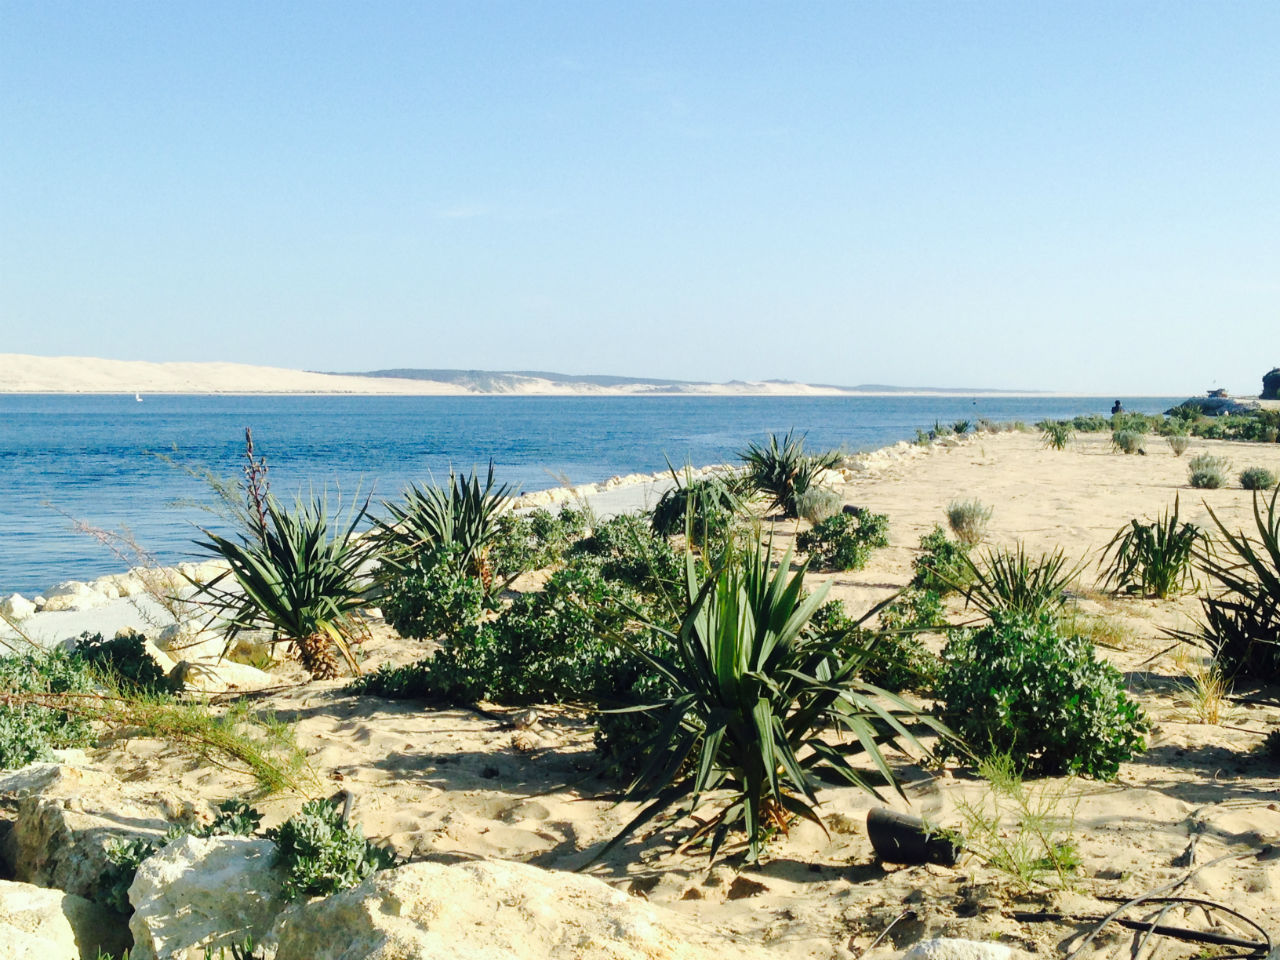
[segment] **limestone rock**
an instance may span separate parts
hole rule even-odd
[[[37,609],[36,604],[16,593],[7,598],[0,600],[0,613],[12,620],[22,620],[34,614]]]
[[[170,655],[174,660],[215,659],[221,657],[227,645],[225,636],[221,632],[210,629],[202,629],[199,625],[190,623],[177,623],[164,627],[154,641],[156,646]]]
[[[118,955],[128,945],[123,917],[78,896],[29,884],[0,880],[0,942],[4,943],[4,956],[12,960],[96,960],[100,952]]]
[[[1023,954],[1006,945],[993,942],[982,942],[946,937],[920,941],[913,945],[904,956],[902,960],[1014,960]]]
[[[258,690],[275,685],[279,681],[269,674],[256,668],[227,659],[209,658],[192,658],[180,660],[169,674],[171,678],[181,680],[186,687],[208,692],[245,691]]]
[[[55,612],[89,610],[108,603],[108,598],[82,581],[67,581],[56,586],[46,592],[43,612]]]
[[[284,911],[270,936],[277,944],[276,960],[575,960],[586,957],[620,960],[690,960],[712,956],[720,960],[759,960],[770,955],[760,948],[740,942],[701,923],[637,900],[593,877],[545,870],[526,864],[501,861],[473,861],[455,864],[415,863],[377,873],[354,889]]]
[[[286,905],[281,894],[283,876],[274,865],[275,845],[269,840],[245,837],[221,837],[199,838],[187,835],[174,840],[141,864],[128,894],[135,911],[128,924],[135,940],[131,960],[196,960],[204,956],[204,947],[231,949],[250,937],[260,943],[277,915]]]
[[[169,826],[164,798],[132,793],[124,784],[103,772],[60,764],[36,764],[0,778],[0,801],[11,807],[16,800],[17,813],[2,852],[5,864],[18,880],[59,889],[98,902],[107,902],[116,871],[106,852],[111,841],[144,837],[157,840]]]

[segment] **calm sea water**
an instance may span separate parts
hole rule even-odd
[[[231,476],[242,467],[244,427],[253,427],[258,452],[268,459],[273,492],[286,497],[309,485],[350,498],[357,490],[390,500],[410,481],[445,476],[451,464],[464,471],[494,460],[499,480],[529,491],[555,485],[562,475],[574,483],[597,482],[617,474],[663,470],[667,462],[699,465],[730,460],[744,444],[793,427],[807,433],[810,448],[869,449],[914,436],[915,429],[962,419],[1026,420],[1108,412],[1114,398],[812,398],[276,397],[156,395],[137,403],[132,396],[0,395],[0,593],[36,593],[64,579],[87,579],[122,569],[121,561],[91,539],[72,530],[69,516],[112,531],[126,529],[166,563],[194,556],[195,523],[210,524],[214,519],[180,500],[209,499],[207,486],[154,455],[160,453]],[[1125,409],[1158,413],[1181,398],[1125,398]]]

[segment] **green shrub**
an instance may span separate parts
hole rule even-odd
[[[689,556],[684,607],[678,629],[665,632],[673,654],[659,657],[640,645],[631,646],[651,671],[666,678],[673,695],[647,705],[658,721],[657,732],[644,749],[644,767],[626,787],[625,799],[639,803],[642,811],[597,854],[601,857],[639,827],[677,806],[690,815],[706,801],[720,806],[696,827],[693,839],[707,839],[712,860],[731,830],[746,833],[749,860],[757,860],[769,835],[785,826],[794,815],[821,822],[815,809],[818,776],[840,780],[871,791],[871,780],[850,765],[847,758],[864,752],[883,776],[891,777],[880,743],[901,740],[923,750],[904,724],[938,725],[902,700],[883,693],[874,700],[857,680],[861,656],[844,653],[841,639],[822,638],[805,627],[824,599],[825,587],[807,598],[803,590],[803,571],[789,576],[790,552],[774,570],[768,545],[758,544],[746,554],[732,554],[705,579],[698,577]],[[827,736],[832,729],[847,732],[836,747]]]
[[[1250,467],[1240,473],[1239,480],[1243,489],[1253,491],[1269,490],[1277,485],[1278,481],[1276,474],[1270,470],[1262,467]]]
[[[33,762],[52,759],[52,750],[89,745],[92,740],[92,728],[84,717],[40,702],[51,695],[87,693],[93,690],[93,674],[82,659],[57,651],[0,657],[0,693],[6,702],[0,702],[0,769],[15,769]]]
[[[1194,587],[1193,572],[1194,552],[1197,546],[1207,546],[1206,533],[1196,525],[1188,522],[1179,523],[1179,501],[1176,497],[1172,511],[1164,513],[1158,520],[1145,523],[1135,519],[1120,529],[1104,549],[1101,562],[1104,567],[1103,588],[1116,591],[1125,590],[1163,599],[1180,592],[1189,583]],[[1106,559],[1114,553],[1109,565]]]
[[[943,651],[943,667],[935,695],[945,704],[942,717],[979,757],[1007,753],[1029,773],[1080,775],[1112,780],[1122,763],[1146,747],[1143,735],[1149,726],[1137,703],[1127,697],[1120,672],[1097,657],[1092,645],[1080,637],[1061,634],[1053,616],[1001,615],[988,626],[954,635]]]
[[[873,549],[888,546],[888,518],[884,515],[872,513],[864,509],[853,508],[853,512],[843,512],[818,523],[811,530],[800,533],[796,539],[797,548],[809,554],[810,562],[819,567],[837,570],[861,569],[866,563]]]
[[[1066,556],[1060,548],[1051,553],[1033,557],[1020,542],[1013,551],[1004,549],[988,551],[977,564],[966,555],[963,561],[968,567],[970,584],[965,597],[993,619],[999,615],[1023,614],[1033,616],[1060,609],[1065,603],[1067,591],[1080,568],[1067,568]]]
[[[638,513],[619,515],[596,524],[590,535],[574,544],[569,552],[569,559],[591,557],[598,561],[600,574],[607,580],[623,583],[647,593],[664,593],[674,589],[681,575],[680,557],[666,538],[653,534],[648,517]]]
[[[839,600],[828,601],[815,613],[810,626],[821,637],[842,640],[842,648],[850,654],[865,657],[858,674],[865,682],[889,691],[924,690],[931,687],[939,660],[921,645],[915,635],[919,632],[933,629],[944,623],[940,597],[936,593],[908,588],[892,603],[879,610],[879,631],[870,630],[847,614],[843,602]]]
[[[1157,416],[1151,416],[1135,412],[1122,412],[1111,416],[1111,429],[1115,432],[1130,432],[1142,435],[1147,434],[1162,424],[1164,418]]]
[[[489,559],[496,573],[509,578],[524,572],[546,568],[562,561],[571,545],[586,534],[589,526],[587,515],[582,510],[566,505],[556,514],[541,508],[533,510],[523,516],[505,512],[496,519],[497,533],[490,548]]]
[[[935,592],[943,596],[966,588],[970,581],[970,569],[967,563],[968,550],[961,543],[949,539],[941,526],[937,526],[921,538],[919,545],[920,554],[913,560],[914,573],[911,585],[922,590]]]
[[[796,499],[797,511],[800,517],[815,525],[839,514],[841,510],[842,500],[839,494],[832,490],[821,487],[812,487],[804,493],[797,495]]]
[[[1061,451],[1066,449],[1073,438],[1073,427],[1071,421],[1054,421],[1046,420],[1039,423],[1042,433],[1042,445],[1047,448]]]
[[[1166,439],[1171,449],[1175,456],[1181,457],[1189,446],[1190,442],[1190,438],[1184,434],[1169,434]]]
[[[1078,415],[1070,423],[1075,430],[1081,432],[1104,432],[1112,428],[1109,419],[1101,415]]]
[[[179,680],[171,680],[145,648],[143,636],[132,630],[125,630],[109,640],[104,640],[101,634],[82,633],[74,648],[74,655],[99,672],[109,677],[124,690],[144,693],[163,694],[179,692],[184,684]]]
[[[286,874],[282,893],[290,900],[308,896],[326,896],[355,886],[373,873],[395,866],[395,854],[366,840],[359,825],[350,825],[343,821],[341,810],[327,800],[310,800],[297,813],[267,835],[276,843],[278,861]]]
[[[1143,433],[1133,430],[1115,430],[1112,435],[1112,446],[1114,450],[1128,455],[1145,453],[1143,442]]]
[[[404,638],[430,639],[477,625],[483,613],[487,593],[479,578],[463,572],[467,568],[458,561],[463,550],[455,544],[443,544],[420,552],[408,567],[384,575],[383,613],[388,623]]]
[[[469,703],[481,700],[513,704],[562,701],[590,702],[622,695],[632,685],[637,667],[635,659],[607,637],[610,631],[623,631],[632,610],[645,610],[643,598],[625,585],[605,580],[596,564],[576,564],[553,574],[542,591],[519,595],[494,621],[446,634],[436,655],[412,665],[396,668],[383,667],[352,682],[348,691],[390,698]]]
[[[1218,457],[1205,453],[1192,458],[1188,464],[1190,486],[1199,489],[1218,489],[1226,484],[1226,476],[1230,468],[1230,460],[1224,457]]]
[[[752,488],[770,497],[770,507],[780,510],[785,518],[798,518],[796,497],[815,485],[822,475],[840,461],[840,455],[836,450],[814,455],[804,453],[804,438],[794,436],[794,431],[789,431],[781,440],[776,434],[770,435],[767,447],[752,443],[738,455],[746,466],[746,477]]]
[[[992,508],[975,499],[951,501],[946,508],[946,514],[949,526],[957,538],[966,548],[971,549],[981,542],[985,536],[988,525],[992,515]]]
[[[954,434],[958,436],[962,436],[969,432],[972,425],[971,421],[964,419],[954,421],[950,428]]]

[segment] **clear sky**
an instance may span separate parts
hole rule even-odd
[[[1280,363],[1280,2],[1260,2],[594,2],[0,2],[0,352],[164,360],[237,360],[334,371],[402,366],[548,370],[714,380],[737,378],[1178,394],[1219,386],[1256,393],[1263,372]]]

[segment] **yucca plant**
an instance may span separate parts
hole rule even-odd
[[[635,709],[655,716],[657,733],[638,750],[646,762],[625,790],[625,798],[643,805],[632,821],[601,852],[601,856],[640,826],[676,807],[672,821],[712,800],[719,809],[700,824],[690,842],[709,838],[712,859],[732,829],[745,832],[751,861],[758,858],[767,837],[799,816],[822,825],[816,809],[818,778],[837,779],[876,794],[876,780],[897,786],[880,745],[891,739],[924,751],[911,727],[944,731],[939,723],[897,697],[861,682],[857,676],[871,649],[869,644],[851,651],[847,636],[820,635],[805,628],[826,597],[826,585],[806,597],[803,586],[804,567],[789,577],[791,551],[771,571],[770,546],[757,543],[744,552],[730,552],[703,581],[691,554],[686,554],[686,608],[676,630],[661,630],[675,650],[669,658],[653,654],[651,647],[620,637],[673,694]],[[876,773],[859,771],[848,758],[864,753]],[[849,733],[847,740],[832,743],[828,731]]]
[[[403,493],[403,504],[383,502],[388,517],[378,521],[376,538],[384,550],[383,562],[391,572],[402,571],[413,566],[417,558],[441,547],[455,547],[449,554],[459,566],[458,573],[478,577],[487,594],[494,589],[495,580],[489,558],[489,549],[501,533],[499,518],[510,505],[509,485],[494,486],[494,465],[490,461],[486,482],[482,488],[474,469],[467,478],[450,470],[447,485],[422,487],[412,483]]]
[[[1251,537],[1240,531],[1232,532],[1209,507],[1209,513],[1221,535],[1223,549],[1220,553],[1197,551],[1197,559],[1202,569],[1220,588],[1218,594],[1201,598],[1204,619],[1197,636],[1178,634],[1184,639],[1199,639],[1205,642],[1226,677],[1247,676],[1273,683],[1280,668],[1280,511],[1276,508],[1280,492],[1278,487],[1268,500],[1257,491],[1252,495],[1256,534]]]
[[[1175,496],[1175,503],[1171,511],[1164,512],[1158,520],[1145,522],[1135,518],[1119,530],[1103,550],[1100,564],[1103,568],[1103,575],[1099,581],[1103,588],[1118,592],[1123,590],[1161,599],[1180,593],[1189,585],[1194,588],[1194,555],[1197,545],[1206,551],[1211,547],[1207,535],[1200,527],[1189,522],[1179,522],[1179,498]]]
[[[804,436],[797,437],[792,429],[781,439],[775,434],[770,435],[768,445],[762,446],[752,442],[739,455],[746,465],[746,477],[753,488],[771,497],[770,508],[780,509],[785,517],[794,518],[798,516],[796,497],[814,485],[824,472],[834,467],[841,460],[838,450],[809,456],[804,451]]]
[[[1066,603],[1066,591],[1081,569],[1081,564],[1070,568],[1061,547],[1048,554],[1031,556],[1020,541],[1014,551],[1003,549],[987,551],[978,563],[965,554],[962,559],[971,581],[966,591],[966,602],[971,602],[988,616],[1022,614],[1033,617],[1060,609]]]
[[[1066,449],[1074,435],[1073,425],[1071,421],[1060,420],[1056,421],[1047,420],[1040,423],[1042,445],[1047,448],[1061,451]]]
[[[228,646],[242,630],[270,629],[276,642],[284,642],[314,678],[329,678],[337,675],[336,649],[354,673],[360,673],[351,646],[366,633],[357,611],[374,601],[374,589],[360,570],[377,549],[369,539],[357,537],[356,529],[367,514],[368,500],[336,529],[331,529],[325,498],[313,496],[307,503],[297,499],[292,510],[284,508],[269,492],[256,495],[251,529],[234,539],[203,530],[207,539],[196,544],[226,561],[231,569],[198,588],[200,597],[227,622]]]
[[[686,515],[693,511],[691,533],[700,541],[715,530],[728,524],[732,517],[743,510],[742,500],[744,481],[740,476],[716,477],[694,480],[688,468],[682,477],[669,465],[674,483],[661,496],[651,514],[651,530],[658,536],[668,537],[686,531]]]

